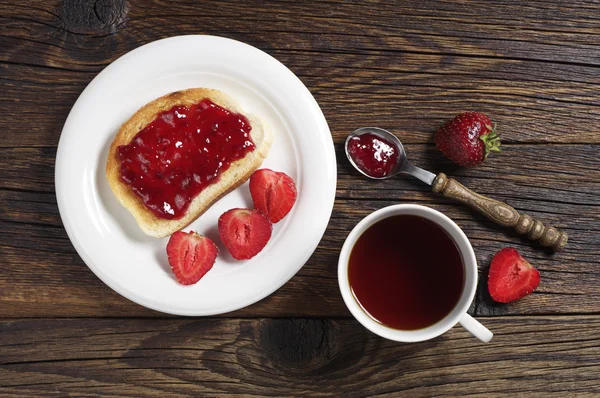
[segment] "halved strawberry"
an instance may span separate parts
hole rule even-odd
[[[272,226],[268,219],[258,210],[244,209],[235,208],[228,211],[221,215],[218,221],[218,226],[219,234],[225,246],[234,258],[239,260],[250,259],[260,252],[267,244],[271,236],[272,230]]]
[[[255,208],[262,211],[272,223],[276,223],[282,219],[289,213],[295,202],[297,194],[295,183],[289,176],[282,172],[278,172],[268,169],[260,169],[253,173],[250,179],[249,187]]]
[[[196,284],[213,266],[216,260],[218,253],[218,247],[208,238],[191,231],[187,233],[179,231],[173,234],[170,238],[166,249],[170,266],[178,282],[184,285]]]
[[[497,253],[492,260],[489,272],[488,283],[488,289],[491,296],[495,301],[505,303],[512,302],[528,295],[536,289],[540,281],[540,275],[538,271],[520,255],[518,251],[512,248],[504,248]]]

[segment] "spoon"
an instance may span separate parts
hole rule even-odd
[[[568,239],[567,234],[548,226],[526,214],[522,214],[507,204],[476,193],[443,173],[437,175],[409,163],[401,141],[393,134],[386,130],[374,127],[363,127],[352,132],[347,138],[345,144],[345,152],[351,164],[362,174],[369,178],[381,180],[390,178],[398,174],[408,174],[431,186],[433,192],[466,205],[476,210],[497,224],[507,227],[512,227],[520,234],[525,234],[532,240],[539,240],[541,245],[556,251],[560,250],[566,246]],[[378,147],[373,160],[384,164],[387,168],[385,172],[379,171],[376,176],[369,174],[369,170],[365,170],[354,160],[350,142],[365,134],[370,134],[379,138]]]

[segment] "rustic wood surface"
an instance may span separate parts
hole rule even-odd
[[[416,1],[229,2],[96,0],[0,1],[0,259],[0,396],[87,395],[168,396],[187,395],[356,396],[405,394],[409,396],[522,394],[567,396],[600,394],[600,95],[600,3],[593,1]],[[304,268],[280,290],[253,306],[216,318],[174,318],[140,307],[117,295],[94,276],[74,250],[60,221],[54,190],[54,160],[62,126],[76,98],[97,73],[124,53],[153,40],[181,34],[212,34],[240,40],[260,48],[286,64],[311,90],[330,124],[338,158],[338,187],[333,215],[322,242]],[[471,312],[496,334],[490,345],[481,344],[458,327],[438,339],[418,344],[397,344],[378,338],[357,324],[346,310],[336,284],[336,261],[346,234],[367,213],[393,203],[419,203],[441,210],[457,222],[473,243],[480,269],[480,285]],[[403,176],[387,181],[366,181],[344,160],[342,142],[354,128],[372,125],[383,127],[399,135],[412,162],[436,173],[443,172],[480,194],[497,199],[570,235],[566,249],[554,254],[466,208],[431,193],[429,187]],[[464,110],[484,110],[497,122],[505,150],[478,168],[461,169],[444,160],[433,144],[432,134],[443,121]],[[512,245],[541,271],[540,289],[526,298],[510,305],[493,304],[485,285],[489,263],[496,250]]]
[[[366,396],[391,396],[403,393],[407,396],[487,396],[502,392],[509,393],[545,395],[549,393],[565,396],[598,392],[600,345],[597,332],[600,327],[598,316],[554,316],[495,318],[487,322],[496,334],[489,344],[476,344],[466,330],[456,328],[434,341],[415,344],[400,344],[378,338],[353,320],[303,319],[93,319],[15,320],[0,322],[2,359],[0,382],[6,394],[25,395],[63,395],[86,396],[99,394],[163,396],[239,394],[245,396]]]

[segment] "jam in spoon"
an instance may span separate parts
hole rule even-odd
[[[508,204],[477,194],[443,173],[436,175],[424,169],[414,166],[408,162],[402,143],[395,135],[383,129],[374,127],[365,127],[356,130],[347,137],[345,144],[345,152],[351,164],[360,172],[367,177],[375,179],[386,179],[398,174],[408,174],[431,186],[433,192],[467,205],[481,213],[491,220],[502,226],[512,227],[520,234],[526,234],[531,240],[539,240],[541,245],[557,251],[565,247],[568,240],[567,234],[548,226],[526,214],[521,214]]]

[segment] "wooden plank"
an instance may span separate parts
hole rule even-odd
[[[336,264],[343,241],[354,225],[370,212],[394,203],[418,203],[438,209],[454,219],[472,241],[481,270],[479,297],[475,311],[478,315],[577,313],[598,313],[597,301],[600,297],[600,265],[598,241],[599,225],[600,160],[597,156],[597,145],[511,145],[482,166],[472,169],[458,169],[442,159],[433,145],[406,145],[410,159],[434,171],[443,170],[478,192],[506,201],[516,208],[567,232],[571,236],[566,251],[550,255],[511,231],[497,226],[469,210],[431,194],[426,186],[408,178],[399,177],[385,182],[361,179],[342,156],[338,145],[338,182],[337,199],[331,221],[319,248],[298,275],[272,296],[234,315],[242,316],[342,316],[348,313],[337,291]],[[0,167],[4,177],[0,184],[0,251],[6,265],[0,272],[0,317],[37,316],[154,316],[158,314],[131,303],[110,290],[90,272],[75,252],[61,224],[53,191],[53,150],[45,148],[0,149]],[[542,282],[537,292],[525,299],[510,305],[494,304],[486,293],[487,268],[494,253],[506,246],[516,247],[542,272]]]
[[[185,33],[218,34],[248,42],[272,54],[296,72],[314,94],[334,131],[348,132],[363,125],[374,125],[405,132],[404,141],[414,143],[431,142],[431,134],[444,120],[463,110],[476,109],[490,113],[508,142],[600,143],[596,127],[599,102],[595,93],[600,80],[598,73],[597,13],[592,13],[583,1],[564,8],[558,21],[545,1],[532,5],[502,4],[478,1],[466,5],[425,2],[367,5],[342,2],[308,4],[304,2],[251,6],[229,3],[209,12],[191,1],[175,2],[166,9],[162,2],[132,3],[125,6],[119,1],[113,0],[94,11],[94,2],[35,2],[30,6],[0,6],[4,23],[0,42],[0,76],[5,134],[2,146],[55,146],[65,119],[77,96],[98,72],[118,57],[140,45],[161,38]],[[475,11],[490,17],[484,22]]]
[[[0,10],[5,20],[6,39],[13,45],[20,34],[39,43],[18,43],[16,50],[9,52],[14,62],[26,62],[31,60],[30,54],[59,55],[47,57],[48,66],[59,67],[73,55],[74,43],[90,50],[97,50],[103,45],[122,44],[124,37],[129,47],[145,42],[150,38],[171,36],[175,32],[222,34],[249,37],[257,42],[268,43],[268,48],[314,49],[324,51],[368,52],[377,50],[422,52],[519,59],[530,59],[548,62],[573,63],[600,65],[600,57],[595,51],[598,20],[597,7],[585,1],[574,1],[556,13],[556,2],[529,1],[525,4],[511,2],[461,1],[445,2],[416,0],[403,2],[364,2],[360,1],[298,2],[293,1],[264,3],[224,2],[219,6],[208,9],[192,1],[172,2],[167,8],[162,1],[147,1],[143,3],[126,3],[120,0],[110,0],[99,7],[92,1],[48,1],[39,0],[24,4],[2,4]],[[98,51],[90,51],[77,59],[83,66],[92,67],[102,62],[103,54]],[[86,42],[77,41],[83,36],[90,36]],[[28,22],[31,27],[24,30],[22,22]],[[61,34],[53,38],[52,32]],[[44,39],[54,39],[49,44]]]
[[[600,81],[596,69],[585,82],[564,81],[565,77],[575,81],[582,72],[580,67],[559,67],[538,80],[526,81],[527,77],[535,80],[539,64],[525,61],[477,60],[416,54],[410,54],[399,57],[380,54],[375,56],[339,55],[320,57],[313,53],[293,53],[282,51],[273,54],[298,74],[319,102],[332,129],[345,133],[365,125],[378,125],[391,130],[403,131],[405,143],[420,143],[431,142],[432,134],[441,123],[466,109],[476,109],[489,113],[497,123],[504,142],[551,142],[600,143],[595,127],[599,104],[595,90]],[[66,71],[48,71],[44,69],[14,65],[0,65],[6,77],[0,80],[6,119],[21,118],[26,114],[25,125],[6,122],[6,139],[1,146],[52,146],[57,144],[63,124],[78,95],[93,78],[95,74]],[[440,69],[440,61],[449,64]]]
[[[54,166],[56,155],[56,148],[52,147],[38,147],[34,148],[0,148],[0,174],[2,177],[0,180],[0,189],[13,190],[21,190],[48,193],[54,192]]]
[[[412,396],[486,396],[510,393],[514,395],[569,396],[600,394],[600,315],[590,316],[561,316],[486,318],[482,320],[496,334],[489,344],[480,343],[458,326],[439,338],[424,343],[402,344],[382,339],[369,332],[354,320],[290,319],[200,319],[194,320],[154,319],[109,319],[7,320],[0,322],[0,395],[70,395],[161,396],[204,395],[215,396],[239,394],[246,396],[386,396],[401,394]]]
[[[488,195],[506,195],[500,199],[513,197],[540,200],[555,198],[567,203],[572,202],[583,205],[596,205],[600,204],[597,194],[600,182],[600,160],[597,156],[598,145],[531,145],[525,144],[505,145],[501,153],[493,153],[486,162],[475,168],[460,168],[445,158],[434,145],[406,144],[405,148],[408,159],[414,164],[435,173],[443,172],[460,180],[480,193]],[[57,150],[53,147],[0,148],[0,189],[54,193],[54,165]],[[428,190],[427,186],[407,183],[405,178],[380,181],[367,180],[354,169],[345,157],[343,144],[347,134],[342,131],[334,131],[334,136],[338,173],[337,197],[358,199],[377,198],[395,198],[407,192],[411,195]],[[405,132],[392,130],[403,141]],[[527,192],[532,189],[537,190],[533,195]]]
[[[146,396],[379,396],[492,396],[501,394],[547,396],[600,396],[600,267],[599,246],[600,136],[597,132],[600,55],[598,3],[580,0],[565,5],[559,1],[409,1],[238,2],[222,1],[215,8],[191,0],[130,2],[122,0],[0,2],[0,92],[2,139],[0,146],[0,364],[0,396],[85,395]],[[115,294],[90,272],[71,246],[58,214],[54,188],[54,159],[61,128],[75,99],[97,73],[121,55],[149,41],[181,34],[215,34],[247,42],[275,56],[301,78],[320,104],[333,131],[338,157],[338,188],[334,212],[324,238],[304,268],[280,290],[255,305],[219,318],[177,319],[142,308]],[[436,208],[453,218],[472,241],[480,267],[480,284],[476,301],[469,310],[496,334],[491,344],[481,344],[459,327],[432,341],[418,344],[398,344],[378,338],[351,319],[338,292],[336,274],[338,253],[349,230],[369,212],[394,203],[418,203]],[[433,196],[427,187],[403,177],[380,183],[362,179],[343,158],[342,142],[349,131],[364,125],[378,125],[399,134],[412,161],[433,171],[444,171],[479,192],[500,199],[571,234],[566,251],[552,255],[462,207]],[[506,150],[476,169],[459,169],[443,159],[432,144],[432,133],[446,119],[469,108],[488,112],[498,124]],[[543,276],[537,292],[511,305],[494,304],[486,290],[487,267],[495,251],[510,245],[519,249]],[[16,319],[24,317],[69,317],[65,319]]]

